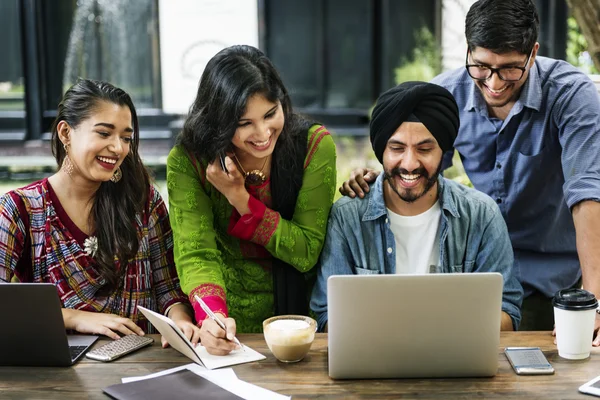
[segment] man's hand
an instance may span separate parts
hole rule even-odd
[[[62,308],[62,314],[66,329],[70,329],[82,333],[104,335],[116,340],[120,338],[119,334],[124,335],[136,334],[142,336],[144,335],[143,330],[136,325],[131,319],[111,314],[95,312],[91,312]]]
[[[200,339],[200,328],[193,323],[192,311],[190,307],[184,304],[175,304],[169,311],[167,317],[174,321],[175,323],[184,334],[192,343],[195,348]],[[161,337],[162,348],[166,348],[169,345],[167,341],[164,337]]]
[[[225,324],[227,331],[224,331],[216,322],[209,318],[205,319],[200,330],[200,338],[201,344],[205,347],[209,354],[218,355],[226,355],[239,347],[233,340],[236,333],[236,324],[234,318],[227,318],[223,315],[219,313],[216,313],[217,317]]]
[[[345,181],[339,189],[339,192],[343,195],[353,198],[357,195],[361,198],[364,198],[364,193],[369,192],[369,183],[374,182],[379,174],[379,172],[375,170],[367,168],[357,168],[351,172],[351,176],[349,180]]]
[[[600,319],[598,314],[596,314],[595,322],[594,327],[594,333],[593,337],[594,337],[592,345],[595,347],[599,347],[600,345]]]

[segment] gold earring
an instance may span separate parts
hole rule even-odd
[[[122,172],[120,168],[119,166],[113,175],[110,179],[111,182],[116,183],[120,181],[122,177]]]
[[[65,156],[62,163],[61,168],[67,175],[72,176],[73,170],[74,170],[74,166],[71,160],[70,159],[68,152],[69,146],[68,144],[63,144],[63,145],[65,152]]]

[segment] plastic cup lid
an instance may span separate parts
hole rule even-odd
[[[596,309],[598,306],[598,302],[594,295],[586,290],[575,288],[564,289],[557,292],[552,301],[553,306],[557,308],[567,310],[580,311]]]

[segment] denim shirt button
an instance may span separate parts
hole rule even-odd
[[[390,255],[393,251],[391,247],[390,246],[387,250],[387,251]]]
[[[389,221],[388,218],[386,218],[385,221],[386,225]]]

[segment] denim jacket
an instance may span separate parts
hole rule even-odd
[[[518,328],[521,318],[520,308],[523,296],[523,290],[518,280],[518,271],[513,271],[513,252],[505,222],[496,203],[487,195],[440,176],[438,180],[440,206],[442,210],[438,232],[440,236],[439,260],[442,266],[430,266],[430,273],[482,272],[497,272],[503,275],[503,288],[502,309],[511,317],[514,329]],[[327,278],[332,275],[367,274],[395,274],[395,239],[390,227],[383,191],[383,174],[381,174],[363,199],[343,197],[334,204],[329,218],[326,238],[317,270],[317,280],[312,293],[311,308],[317,315],[319,330],[323,330],[327,320]]]

